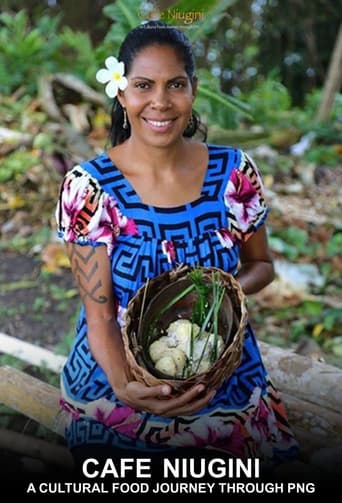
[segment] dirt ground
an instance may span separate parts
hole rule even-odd
[[[78,296],[66,299],[64,293],[74,287],[73,281],[70,271],[65,269],[59,274],[42,275],[40,260],[34,256],[16,254],[11,252],[1,252],[0,273],[0,331],[8,335],[43,346],[54,351],[56,346],[63,345],[63,339],[73,328],[73,320],[78,307]]]

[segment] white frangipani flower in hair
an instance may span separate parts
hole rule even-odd
[[[105,64],[106,68],[100,69],[96,74],[96,78],[100,83],[105,84],[107,83],[105,90],[106,94],[111,98],[115,98],[119,90],[125,90],[128,84],[127,78],[124,75],[124,63],[118,61],[115,57],[111,56],[105,59]]]

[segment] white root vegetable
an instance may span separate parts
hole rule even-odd
[[[197,365],[201,359],[201,362],[205,362],[209,360],[215,346],[215,336],[213,333],[203,332],[195,341],[193,355],[193,360],[195,365]],[[218,336],[217,341],[217,357],[223,348],[223,340],[221,336]]]
[[[187,366],[191,374],[206,372],[212,365],[211,357],[215,348],[215,334],[206,332],[200,333],[200,327],[186,319],[180,319],[171,323],[167,330],[167,334],[152,343],[149,349],[150,356],[157,370],[172,377],[182,377]],[[224,346],[223,338],[218,335],[216,343],[216,355],[219,356]]]
[[[180,319],[175,321],[170,324],[167,330],[167,337],[170,341],[170,346],[176,347],[180,349],[189,357],[191,342],[191,334],[193,329],[193,337],[196,337],[199,332],[200,328],[196,324],[192,324],[189,320],[185,319]]]
[[[160,359],[166,352],[169,349],[166,341],[161,339],[166,338],[164,337],[155,341],[150,345],[149,349],[149,353],[151,358],[154,363]]]
[[[173,376],[181,377],[183,374],[187,359],[185,353],[181,350],[177,348],[172,348],[168,347],[165,341],[160,339],[153,342],[149,348],[150,356],[152,360],[155,365],[156,369],[168,375]],[[172,363],[170,360],[171,357]]]
[[[162,357],[156,362],[155,367],[157,370],[167,375],[172,376],[176,376],[177,368],[176,369],[176,364],[172,356],[167,355]]]
[[[180,349],[178,348],[173,348],[169,350],[168,355],[170,355],[173,359],[176,365],[176,373],[177,377],[182,377],[183,373],[187,360],[185,353]]]

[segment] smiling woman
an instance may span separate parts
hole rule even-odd
[[[74,167],[63,180],[56,214],[60,235],[66,242],[72,268],[83,302],[73,346],[62,374],[62,392],[67,441],[78,463],[90,457],[98,459],[137,454],[177,453],[181,449],[180,457],[186,456],[189,449],[195,448],[199,456],[218,450],[228,456],[242,459],[257,458],[267,465],[296,456],[298,448],[281,400],[263,365],[254,333],[248,322],[244,331],[241,362],[231,375],[215,390],[204,382],[198,382],[177,396],[173,393],[172,382],[152,385],[135,380],[131,372],[122,334],[127,324],[127,307],[147,281],[184,265],[191,267],[213,267],[231,274],[237,279],[246,295],[259,291],[273,279],[273,265],[268,248],[264,223],[269,210],[264,199],[262,178],[252,159],[238,148],[208,144],[193,137],[201,130],[201,123],[193,109],[197,86],[194,61],[190,42],[181,31],[157,20],[139,26],[128,34],[122,44],[117,61],[106,61],[106,68],[98,76],[103,83],[112,83],[107,90],[114,97],[111,134],[112,149]]]

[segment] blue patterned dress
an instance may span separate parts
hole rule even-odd
[[[106,245],[110,259],[117,316],[120,325],[124,325],[124,315],[129,301],[146,280],[180,264],[214,266],[235,274],[238,266],[240,245],[250,237],[265,221],[268,211],[264,198],[262,181],[257,168],[251,158],[241,150],[217,145],[208,145],[209,161],[200,197],[195,201],[173,208],[156,207],[144,204],[128,181],[105,153],[74,167],[66,176],[62,185],[56,214],[60,235],[65,241],[94,246]],[[97,443],[147,451],[165,451],[181,447],[212,448],[240,458],[259,457],[267,463],[293,457],[297,451],[297,443],[290,428],[282,402],[263,365],[251,324],[247,324],[241,364],[219,389],[209,405],[193,416],[165,418],[132,409],[116,398],[103,371],[95,361],[89,349],[85,313],[81,307],[74,343],[62,375],[62,407],[66,416],[65,435],[70,448]]]

